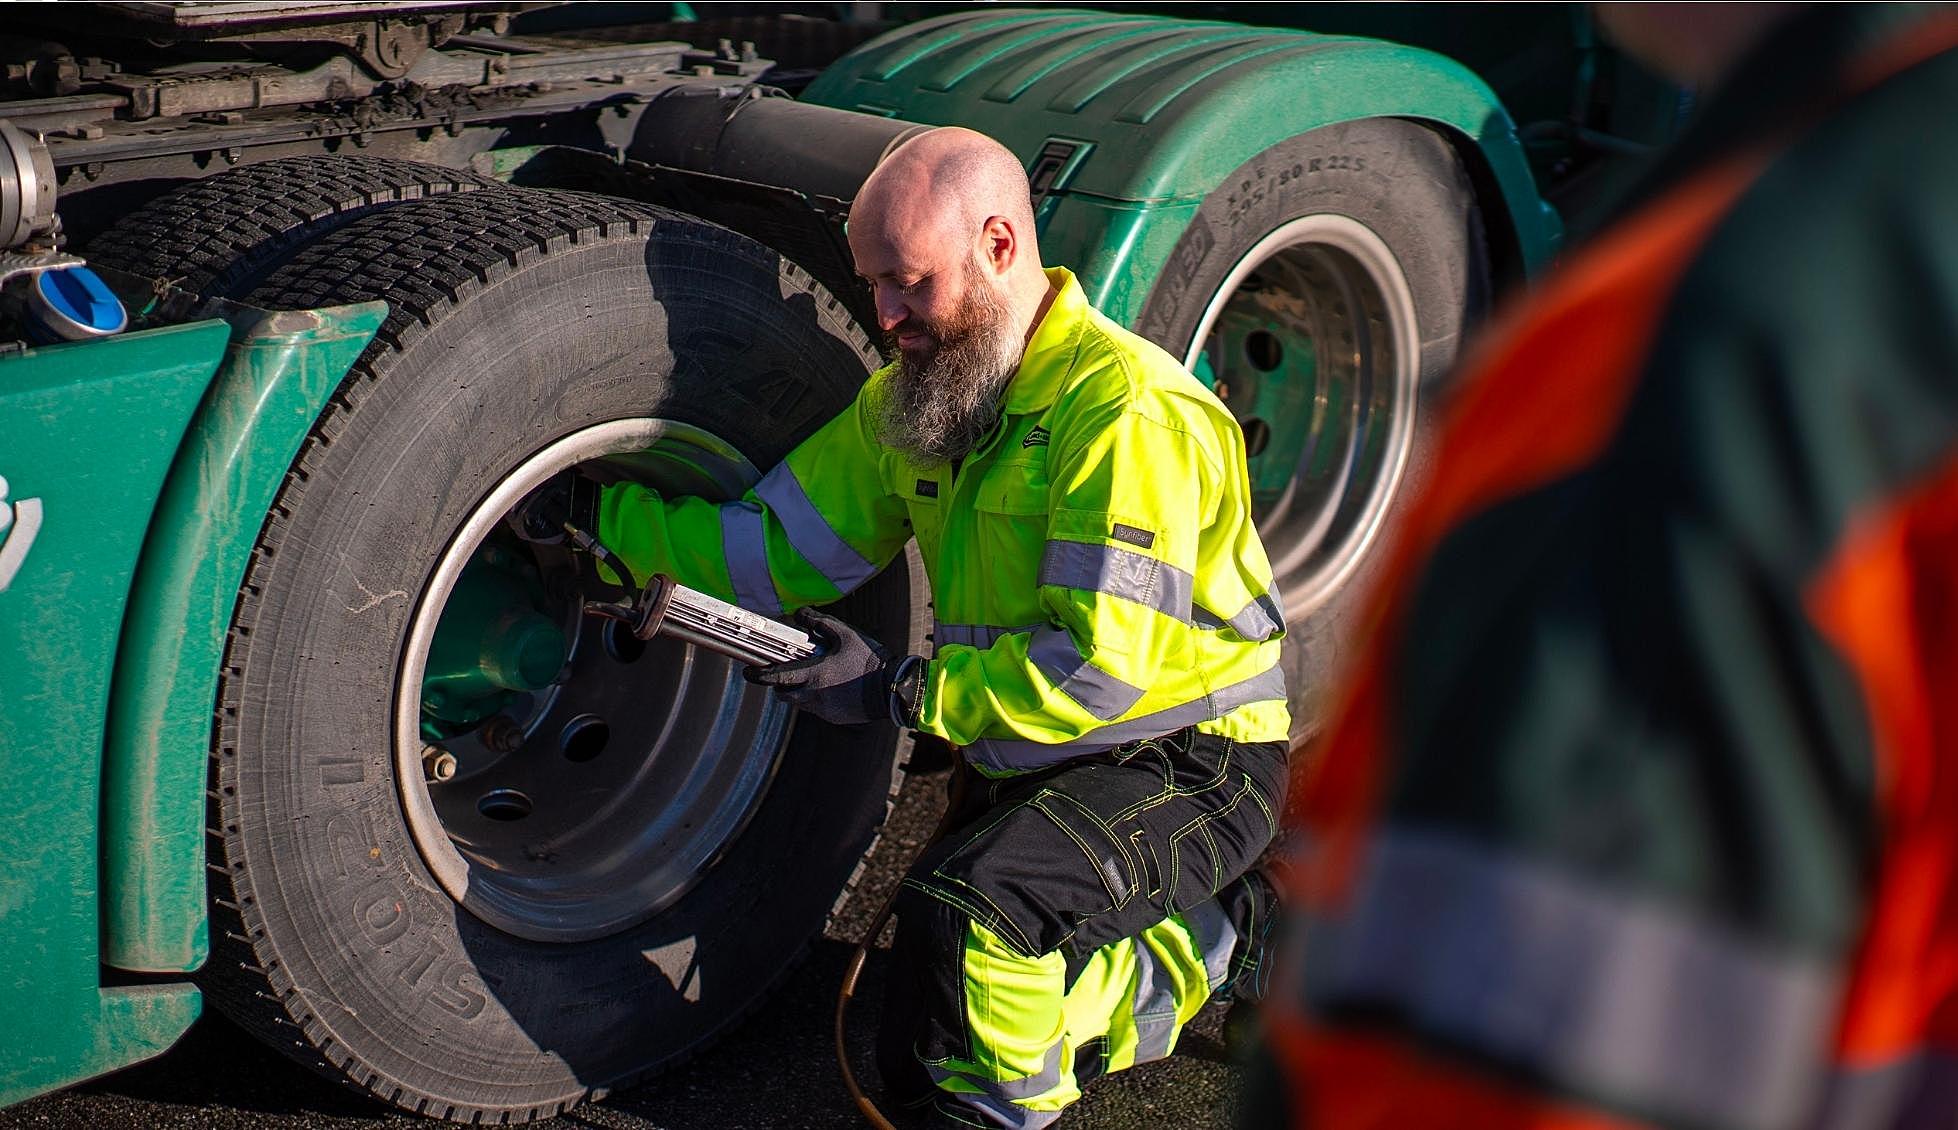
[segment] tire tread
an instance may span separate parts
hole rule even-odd
[[[375,209],[409,200],[502,189],[502,183],[473,172],[420,162],[364,156],[298,156],[249,165],[184,185],[122,218],[91,241],[86,255],[91,261],[142,276],[169,279],[188,291],[229,297],[296,248]]]
[[[769,986],[707,1038],[666,1062],[563,1099],[520,1110],[457,1105],[366,1068],[353,1050],[338,1042],[280,960],[265,931],[238,825],[226,817],[227,790],[240,771],[239,706],[246,691],[253,631],[267,592],[266,567],[277,555],[319,460],[403,352],[468,296],[555,252],[586,243],[643,238],[661,224],[727,255],[778,258],[742,236],[686,215],[646,204],[586,193],[502,187],[497,191],[402,202],[360,217],[300,247],[259,283],[245,301],[270,308],[304,309],[377,299],[389,302],[389,313],[377,335],[335,391],[289,469],[267,517],[241,585],[221,669],[207,828],[214,842],[210,880],[214,950],[208,969],[237,970],[236,975],[200,978],[206,991],[233,1021],[314,1071],[395,1107],[469,1124],[533,1122],[685,1064],[754,1012],[807,956],[809,943],[779,970]],[[794,264],[780,260],[784,283],[811,291],[838,325],[848,325],[866,362],[875,356],[842,305]],[[899,748],[880,819],[859,846],[866,859],[903,782],[903,748]],[[865,867],[857,865],[830,910],[833,915],[859,886]]]

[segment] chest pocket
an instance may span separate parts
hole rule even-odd
[[[1049,485],[1044,450],[1034,454],[1004,459],[985,470],[975,503],[976,509],[987,513],[1006,516],[1047,515],[1049,508]]]
[[[1044,447],[1024,457],[1017,454],[986,469],[973,502],[977,554],[1003,604],[1035,606],[1037,575],[1049,523],[1049,485]]]

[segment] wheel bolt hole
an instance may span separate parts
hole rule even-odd
[[[629,664],[635,662],[643,656],[647,646],[646,641],[638,639],[624,623],[609,619],[602,630],[603,647],[609,656],[619,663]]]
[[[585,715],[574,719],[565,726],[560,737],[561,750],[567,759],[574,762],[584,762],[593,759],[603,751],[609,740],[609,725],[601,719],[591,715]]]
[[[1254,417],[1243,421],[1242,426],[1247,457],[1255,458],[1262,454],[1268,446],[1272,435],[1272,430],[1269,424],[1261,418]]]
[[[1252,366],[1263,372],[1271,372],[1279,367],[1283,359],[1283,347],[1276,335],[1260,330],[1248,334],[1243,345],[1246,358]]]
[[[480,798],[477,806],[480,813],[490,819],[505,822],[523,819],[533,812],[533,804],[526,794],[514,789],[501,788],[490,791]]]

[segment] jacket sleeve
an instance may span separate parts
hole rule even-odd
[[[1039,573],[1039,601],[1049,621],[1028,631],[1009,633],[988,647],[942,646],[929,670],[919,727],[957,744],[969,744],[983,735],[1052,744],[1080,738],[1127,713],[1155,682],[1167,656],[1183,645],[1189,628],[1199,534],[1215,505],[1219,471],[1192,434],[1133,404],[1113,403],[1091,408],[1066,436],[1057,435],[1051,455],[1047,538]]]
[[[910,536],[902,500],[884,489],[879,454],[861,393],[850,407],[812,434],[738,500],[718,503],[696,497],[666,498],[636,482],[607,487],[600,496],[598,538],[620,555],[641,581],[656,573],[761,614],[780,615],[801,606],[831,602],[855,589],[885,566]]]

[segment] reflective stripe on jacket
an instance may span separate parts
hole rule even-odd
[[[1254,529],[1242,433],[1226,408],[1167,354],[1094,311],[1070,271],[1047,271],[1058,292],[1008,388],[1002,424],[957,468],[916,464],[878,442],[871,405],[891,369],[873,374],[854,403],[803,442],[736,503],[667,499],[632,483],[608,488],[602,496],[598,534],[642,576],[656,572],[766,614],[832,601],[872,577],[915,535],[931,583],[938,622],[919,728],[966,748],[968,759],[985,772],[1013,773],[1191,725],[1241,741],[1286,740],[1289,722],[1279,655],[1283,627],[1268,561]]]

